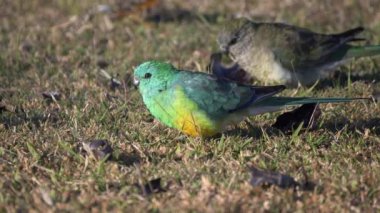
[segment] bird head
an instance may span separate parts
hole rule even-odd
[[[140,92],[143,96],[146,95],[153,95],[160,92],[164,91],[166,88],[167,82],[172,78],[176,71],[176,70],[171,64],[163,62],[155,61],[149,61],[143,63],[136,68],[134,72],[134,84],[139,87]]]
[[[222,30],[219,34],[217,38],[217,41],[219,45],[220,50],[225,53],[228,53],[229,51],[230,46],[234,45],[238,40],[239,38],[239,31],[241,27],[242,26],[249,21],[246,20],[248,19],[235,19],[225,24]]]
[[[237,36],[233,33],[225,31],[222,31],[218,36],[217,41],[219,45],[220,50],[224,53],[228,53],[229,51],[229,47],[234,44],[235,44],[237,40]]]

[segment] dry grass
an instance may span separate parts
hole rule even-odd
[[[144,13],[145,20],[136,15],[113,21],[103,14],[87,15],[99,4],[89,0],[81,1],[3,0],[0,4],[0,94],[2,110],[0,116],[0,212],[31,211],[124,211],[128,210],[147,211],[217,211],[228,212],[248,210],[272,211],[317,210],[325,212],[338,211],[380,211],[380,109],[375,103],[357,102],[341,105],[322,105],[323,114],[316,130],[285,136],[269,128],[278,114],[269,114],[249,119],[253,126],[242,123],[239,129],[224,134],[220,137],[206,140],[189,138],[176,131],[156,123],[145,108],[138,93],[132,86],[130,77],[134,66],[148,59],[167,60],[182,68],[205,71],[210,53],[217,50],[215,38],[223,23],[236,16],[250,16],[257,20],[282,21],[326,32],[336,32],[362,24],[369,29],[365,35],[371,43],[380,43],[380,3],[375,0],[313,1],[250,1],[193,1],[161,0],[166,13],[160,14],[161,7],[150,13]],[[343,74],[327,86],[312,90],[288,91],[284,93],[293,95],[361,97],[369,96],[379,85],[371,80],[379,80],[379,59],[361,59],[341,68],[342,73],[352,72],[351,81]],[[290,174],[298,180],[303,180],[302,166],[316,186],[312,191],[286,190],[275,187],[259,188],[249,186],[248,165]],[[81,142],[96,138],[107,139],[114,149],[114,160],[105,162],[86,157],[80,152]],[[161,177],[166,192],[143,196],[133,184],[142,182]],[[108,62],[107,72],[124,83],[115,90],[110,89],[110,82],[99,73],[99,62]],[[48,102],[40,94],[47,91],[60,91],[61,100]],[[155,22],[158,13],[162,22]]]

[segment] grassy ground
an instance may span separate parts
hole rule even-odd
[[[193,1],[161,0],[167,13],[145,14],[145,20],[138,15],[112,21],[103,14],[87,15],[101,2],[62,0],[51,1],[33,0],[2,0],[0,4],[0,96],[1,100],[0,129],[0,212],[31,211],[123,211],[127,210],[148,211],[218,211],[227,212],[252,209],[276,211],[315,210],[326,212],[371,210],[380,212],[380,108],[376,103],[359,101],[347,104],[321,106],[323,113],[315,130],[289,135],[278,133],[270,127],[279,113],[262,115],[250,119],[251,126],[244,123],[236,130],[230,131],[217,138],[205,140],[187,137],[154,121],[145,108],[138,93],[131,84],[131,74],[135,66],[148,59],[165,59],[182,68],[205,71],[210,53],[217,50],[215,38],[223,23],[236,16],[249,16],[257,20],[282,21],[326,32],[338,32],[361,24],[369,29],[364,35],[372,43],[380,43],[380,2],[371,0],[319,1],[245,1]],[[374,80],[379,80],[380,59],[362,59],[340,68],[341,74],[334,80],[313,90],[288,90],[282,94],[292,95],[362,97],[370,96],[379,85]],[[250,187],[248,169],[251,165],[292,175],[298,180],[304,180],[303,167],[315,187],[310,191],[275,188]],[[114,161],[97,161],[82,154],[81,143],[93,139],[107,139],[114,150]],[[143,196],[133,183],[143,183],[155,178],[162,178],[162,186],[168,191]],[[110,83],[98,70],[107,62],[106,72],[123,82],[122,86],[114,90],[110,89]],[[62,99],[49,102],[40,94],[51,91],[59,91]],[[351,79],[343,73],[351,73]],[[161,22],[156,22],[159,15]]]

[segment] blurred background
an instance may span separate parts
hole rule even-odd
[[[33,56],[33,60],[50,62],[52,66],[60,64],[60,69],[68,69],[72,71],[85,65],[89,69],[95,67],[100,60],[112,65],[117,72],[123,72],[140,62],[149,58],[164,59],[188,68],[205,69],[209,53],[218,50],[215,39],[223,24],[234,18],[247,17],[256,21],[278,21],[309,28],[314,31],[330,33],[339,32],[358,26],[364,26],[367,30],[364,36],[372,43],[380,43],[380,2],[375,0],[345,0],[339,1],[317,0],[306,1],[286,0],[259,1],[249,0],[226,1],[222,0],[199,0],[187,1],[165,0],[133,0],[93,1],[57,0],[53,1],[35,0],[26,1],[18,0],[1,0],[0,5],[0,19],[2,64],[10,74],[16,69],[14,60],[19,60],[18,55],[22,53],[25,58]],[[28,59],[23,58],[19,65],[26,63]],[[44,73],[49,71],[45,69]]]
[[[378,104],[359,101],[345,105],[324,105],[322,123],[316,131],[294,136],[273,134],[269,127],[277,114],[267,114],[250,119],[258,128],[243,124],[237,134],[206,141],[190,139],[171,129],[157,124],[142,103],[140,96],[131,82],[134,67],[146,60],[157,59],[168,61],[183,69],[206,71],[210,54],[218,50],[216,36],[231,19],[246,17],[258,21],[277,21],[308,28],[316,32],[337,33],[362,25],[367,29],[363,35],[367,43],[380,44],[380,0],[269,0],[265,1],[253,0],[123,0],[101,1],[79,0],[0,0],[0,211],[21,212],[33,209],[44,212],[48,207],[72,211],[87,209],[109,211],[128,208],[144,208],[200,211],[226,210],[237,211],[248,207],[272,209],[276,211],[318,207],[324,212],[379,208],[379,146],[380,124]],[[379,85],[380,58],[361,59],[342,67],[345,81],[317,90],[289,90],[281,94],[326,97],[370,97]],[[319,186],[309,194],[272,188],[267,190],[248,187],[246,165],[252,162],[265,168],[289,172],[302,179],[303,175],[299,169],[302,164],[310,176]],[[112,163],[96,162],[83,157],[79,150],[80,142],[90,138],[107,138],[118,157],[120,153],[129,156]],[[171,184],[167,193],[163,197],[144,198],[134,191],[132,183],[153,178],[164,177]],[[352,83],[347,75],[350,71],[354,75],[378,73]],[[138,159],[140,167],[134,166],[134,155]]]

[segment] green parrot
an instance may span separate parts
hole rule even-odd
[[[229,55],[231,59],[239,65],[253,77],[262,82],[269,85],[282,84],[293,87],[301,85],[306,86],[312,85],[322,78],[328,77],[331,70],[353,58],[372,56],[380,54],[380,45],[368,46],[355,46],[351,45],[352,42],[364,40],[356,36],[364,30],[361,26],[338,34],[322,34],[313,32],[307,29],[280,23],[259,23],[246,20],[238,22],[232,22],[230,26],[218,35],[218,43],[221,50]]]
[[[285,89],[285,86],[261,86],[242,85],[233,81],[223,80],[215,76],[201,72],[195,72],[176,69],[172,64],[156,61],[148,61],[138,66],[134,72],[134,82],[138,87],[143,99],[144,103],[154,117],[170,127],[175,128],[191,136],[212,136],[222,131],[228,126],[237,124],[248,116],[250,116],[279,110],[286,106],[313,103],[348,102],[355,99],[349,98],[314,98],[300,97],[296,98],[288,97],[272,97],[276,94]]]

